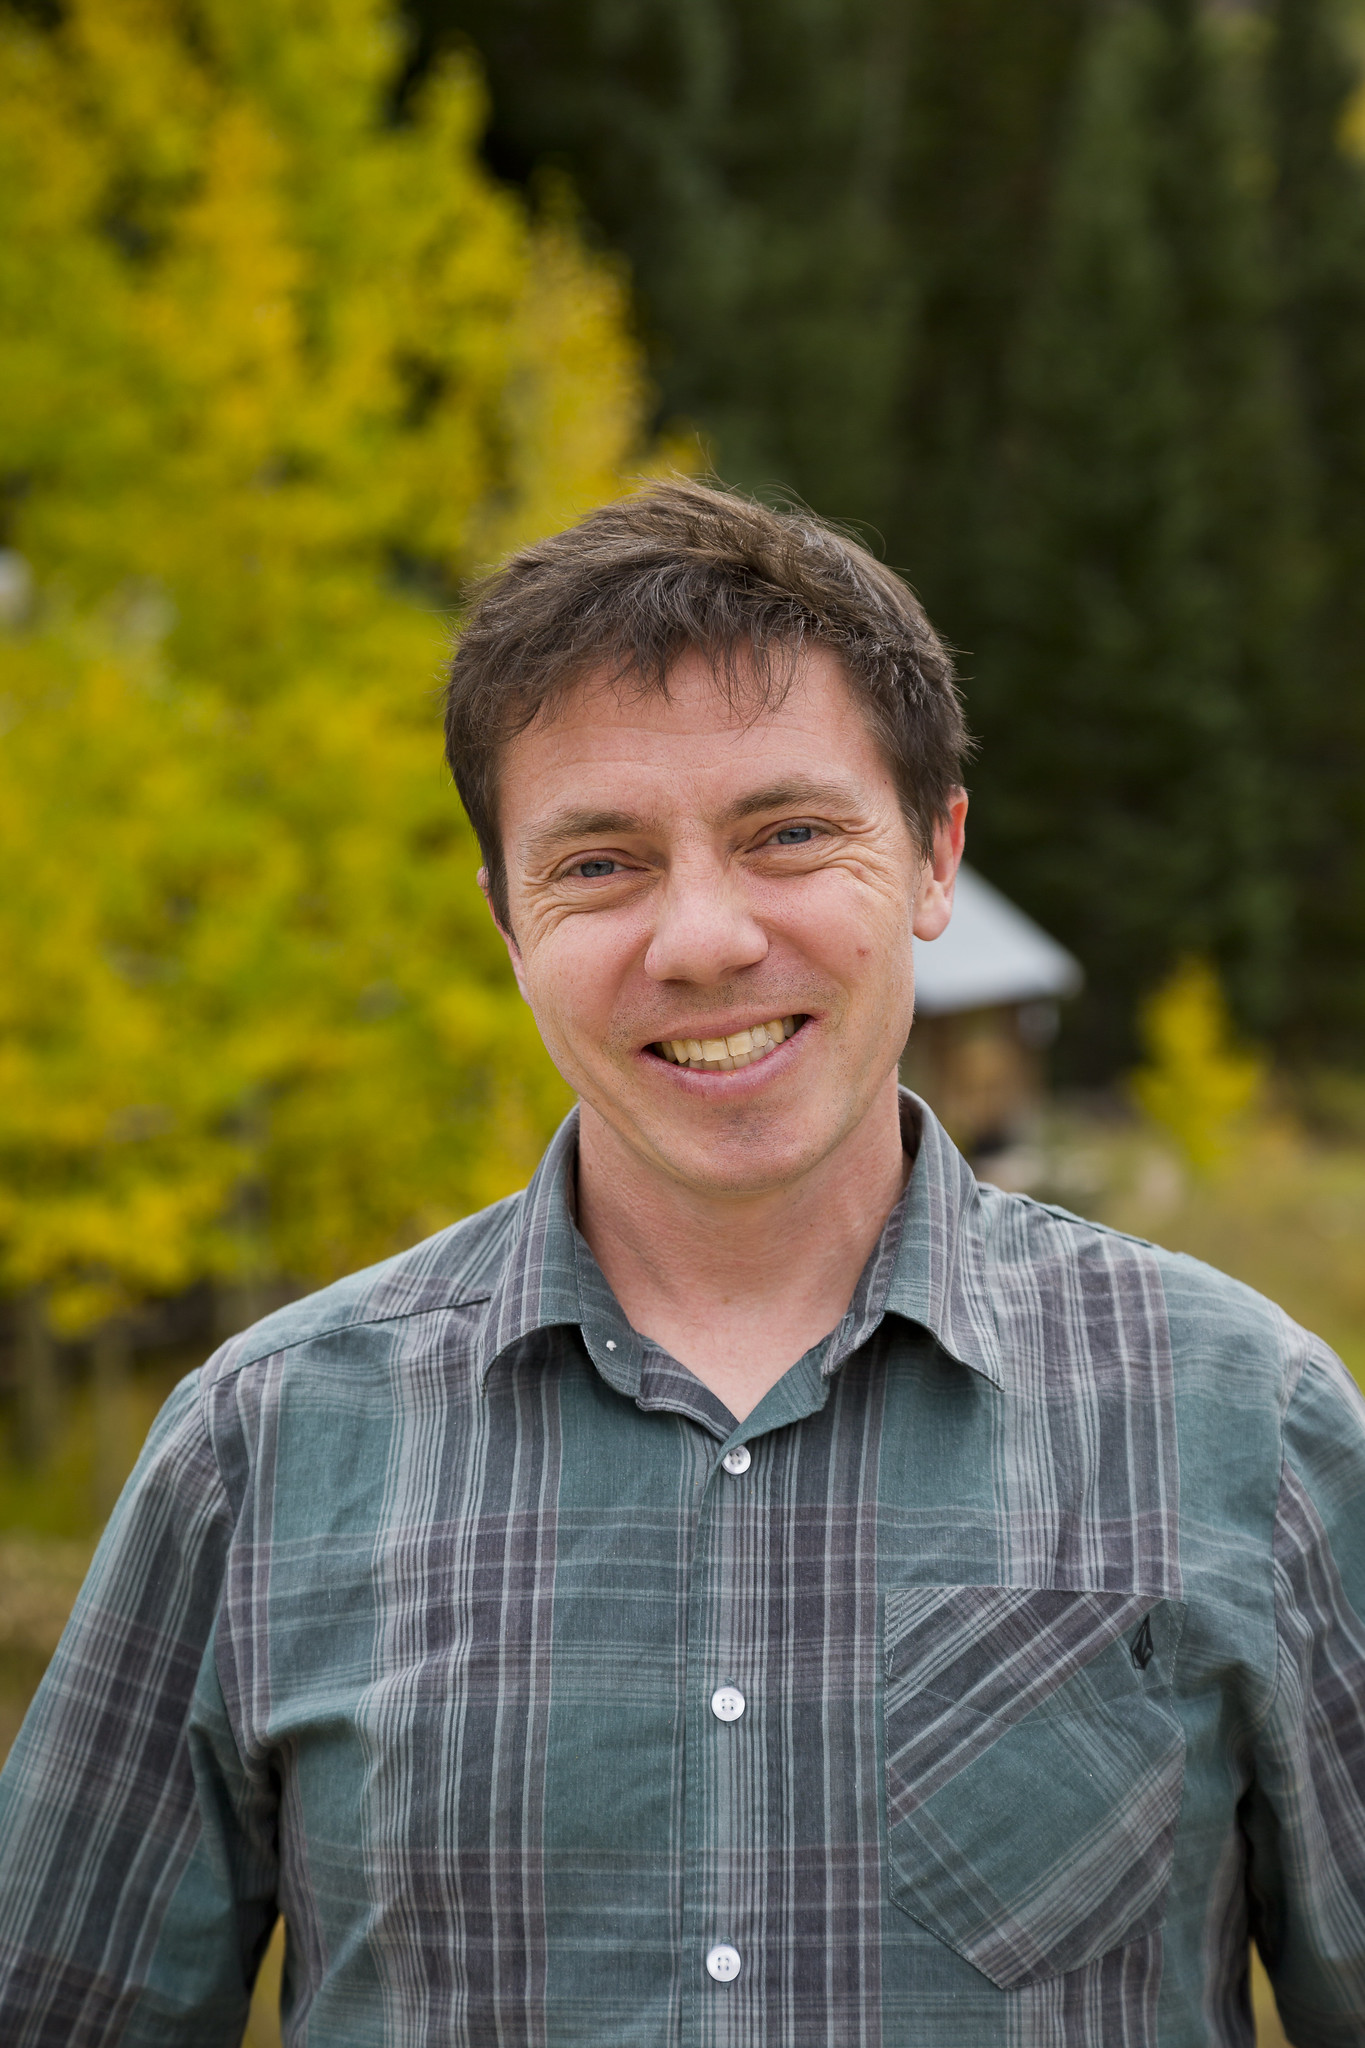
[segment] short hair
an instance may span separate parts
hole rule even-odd
[[[667,697],[671,667],[690,648],[708,655],[727,700],[761,712],[786,695],[802,648],[815,643],[834,652],[895,777],[904,813],[919,850],[929,853],[936,825],[945,822],[971,747],[950,656],[909,587],[859,543],[805,510],[777,511],[725,488],[672,477],[588,514],[572,527],[515,553],[474,589],[449,672],[445,701],[446,758],[483,854],[491,905],[503,929],[510,930],[505,862],[499,826],[499,770],[506,745],[590,675],[603,672],[616,686]]]

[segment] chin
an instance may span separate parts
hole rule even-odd
[[[793,1183],[817,1165],[830,1148],[830,1142],[808,1128],[798,1132],[758,1134],[740,1131],[704,1138],[697,1133],[659,1133],[655,1145],[661,1159],[675,1173],[695,1187],[707,1189],[719,1196],[762,1195]]]

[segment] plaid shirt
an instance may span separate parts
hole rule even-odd
[[[0,2037],[6,2048],[235,2043],[275,1912],[287,1918],[286,2038],[330,2048],[456,2044],[1101,2048],[1250,2043],[1246,1945],[1255,1932],[1300,2045],[1365,2042],[1365,1415],[1338,1362],[1261,1297],[1195,1263],[976,1182],[931,1116],[904,1098],[915,1171],[839,1327],[786,1374],[745,1422],[629,1327],[571,1219],[572,1119],[527,1191],[391,1261],[288,1308],[233,1342],[171,1397],[124,1495],[3,1780],[0,1816]]]

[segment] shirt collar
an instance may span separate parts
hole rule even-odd
[[[985,1280],[987,1226],[979,1190],[970,1168],[925,1103],[902,1088],[899,1107],[905,1144],[915,1161],[906,1191],[864,1272],[848,1310],[829,1341],[822,1369],[830,1374],[866,1340],[888,1310],[925,1328],[948,1355],[999,1386],[1003,1385],[1000,1345]],[[639,1395],[643,1349],[573,1224],[573,1176],[577,1158],[578,1114],[575,1109],[560,1127],[521,1199],[518,1232],[482,1319],[477,1354],[481,1383],[497,1361],[533,1332],[557,1326],[577,1326],[602,1377],[624,1394]]]
[[[482,1319],[477,1348],[478,1371],[482,1383],[494,1363],[534,1331],[560,1325],[581,1325],[585,1313],[580,1291],[572,1213],[572,1182],[578,1145],[578,1112],[575,1108],[560,1126],[520,1200],[518,1228]]]
[[[1001,1388],[1004,1384],[1001,1345],[987,1282],[987,1253],[990,1225],[974,1173],[926,1103],[903,1087],[900,1091],[901,1126],[906,1149],[916,1159],[905,1197],[899,1244],[884,1307],[928,1329],[944,1352]]]

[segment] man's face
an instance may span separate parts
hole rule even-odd
[[[728,708],[704,656],[691,652],[670,673],[670,697],[636,696],[591,676],[549,719],[538,719],[507,748],[500,785],[514,968],[553,1061],[612,1139],[667,1179],[719,1197],[772,1192],[817,1167],[885,1104],[912,1018],[912,932],[931,939],[946,925],[961,842],[965,795],[927,863],[917,853],[890,773],[834,656],[807,650],[783,703],[759,714]]]

